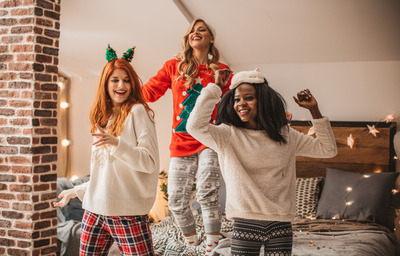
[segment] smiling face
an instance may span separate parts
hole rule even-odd
[[[108,82],[107,89],[109,95],[112,101],[113,107],[118,107],[127,100],[130,94],[131,94],[132,86],[130,79],[126,71],[122,69],[115,69],[111,75]]]
[[[241,121],[245,123],[245,128],[252,129],[259,129],[259,126],[257,122],[257,105],[256,90],[254,86],[250,84],[244,83],[240,85],[235,89],[234,98],[234,109],[241,120]]]
[[[214,42],[214,38],[210,32],[207,26],[204,22],[200,21],[196,22],[188,36],[188,41],[191,47],[195,49],[205,48],[208,50],[210,46],[210,44]]]

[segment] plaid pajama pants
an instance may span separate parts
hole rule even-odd
[[[82,222],[80,240],[80,256],[87,255],[108,255],[109,250],[114,241],[116,242],[121,253],[121,255],[128,255],[153,256],[154,252],[151,233],[149,223],[148,215],[138,216],[106,216],[100,215],[87,211],[85,211]]]

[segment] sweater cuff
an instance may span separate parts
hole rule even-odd
[[[220,98],[222,94],[222,90],[217,84],[213,83],[209,83],[207,87],[204,89],[206,89],[212,93],[213,93],[215,97]]]
[[[83,184],[75,186],[73,188],[77,196],[80,200],[81,201],[83,202],[83,199],[87,188],[87,184],[85,183],[83,183]]]
[[[325,116],[324,117],[316,119],[312,119],[313,126],[321,126],[326,127],[324,126],[330,125],[329,118]]]

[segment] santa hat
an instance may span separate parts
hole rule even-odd
[[[243,71],[236,73],[233,77],[231,81],[230,89],[234,89],[240,85],[240,84],[245,83],[253,84],[264,83],[264,77],[260,72],[258,68],[256,70],[252,71]]]

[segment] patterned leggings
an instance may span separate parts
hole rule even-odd
[[[290,256],[292,251],[293,237],[292,227],[290,222],[263,221],[255,220],[241,219],[239,218],[234,221],[233,233],[232,240],[231,255],[237,256],[242,255],[252,255],[256,256],[260,255],[260,249],[263,244],[264,246],[264,256]]]
[[[206,148],[201,151],[193,155],[182,157],[175,157],[171,158],[168,176],[168,207],[173,214],[178,225],[184,234],[190,234],[196,231],[195,221],[189,203],[193,184],[195,180],[197,171],[198,171],[197,184],[197,191],[196,195],[198,201],[201,206],[203,219],[206,233],[210,233],[219,232],[221,227],[221,209],[218,191],[220,184],[220,171],[217,154],[209,148]]]

